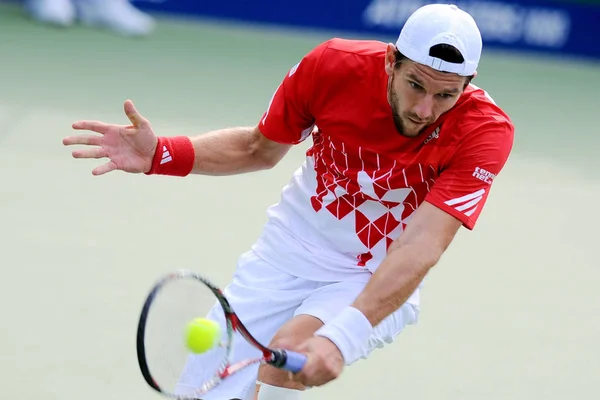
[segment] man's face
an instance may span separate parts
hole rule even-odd
[[[388,96],[396,127],[403,136],[410,137],[415,137],[429,125],[433,123],[444,113],[454,106],[463,92],[467,78],[457,74],[441,72],[409,60],[404,60],[396,68],[389,65],[390,57],[388,50],[388,66],[386,66],[390,80]],[[391,61],[395,60],[392,53]]]

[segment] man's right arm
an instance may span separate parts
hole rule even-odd
[[[72,124],[73,129],[95,132],[101,136],[87,134],[70,136],[63,139],[63,145],[84,145],[89,147],[72,152],[74,158],[109,158],[108,162],[93,169],[92,175],[102,175],[115,170],[121,170],[125,172],[179,176],[185,176],[191,173],[216,176],[238,174],[271,168],[279,162],[292,146],[301,142],[309,136],[315,127],[314,104],[313,97],[316,91],[324,89],[315,83],[319,74],[317,66],[329,42],[325,42],[310,52],[289,71],[273,95],[268,107],[256,127],[236,127],[217,130],[193,137],[183,136],[156,136],[147,119],[141,116],[131,101],[127,100],[124,105],[124,111],[132,124],[128,126],[104,123],[97,121],[78,121]]]
[[[292,145],[279,143],[269,139],[262,134],[258,127],[233,127],[214,131],[191,138],[195,153],[194,165],[191,173],[196,174],[218,176],[239,174],[272,168],[284,157]]]

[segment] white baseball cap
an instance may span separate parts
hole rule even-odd
[[[480,31],[472,16],[455,5],[447,4],[430,4],[417,9],[407,20],[396,43],[398,50],[410,60],[430,67],[440,71],[454,73],[464,76],[473,75],[478,66],[482,50],[482,40]],[[456,47],[464,58],[464,62],[460,64],[447,62],[438,58],[430,56],[430,48],[439,44],[447,44]]]

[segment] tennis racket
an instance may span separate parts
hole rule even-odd
[[[258,342],[248,331],[233,310],[223,292],[203,276],[187,270],[181,270],[167,275],[158,280],[147,296],[140,315],[137,333],[137,354],[140,370],[147,384],[156,391],[168,397],[183,400],[196,400],[228,377],[251,365],[263,363],[296,373],[300,371],[306,361],[306,355],[278,349],[271,349]],[[184,331],[187,323],[197,317],[203,317],[219,322],[222,327],[220,340],[216,346],[202,354],[193,354],[186,348],[184,340]],[[245,340],[258,350],[258,357],[231,363],[233,341]]]

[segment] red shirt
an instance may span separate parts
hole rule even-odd
[[[359,265],[367,265],[372,258],[378,265],[390,243],[399,236],[414,210],[425,200],[457,218],[469,229],[473,229],[486,201],[494,178],[504,166],[513,145],[514,128],[509,118],[484,91],[472,85],[467,88],[455,106],[417,137],[409,138],[400,135],[396,129],[387,97],[388,77],[384,69],[386,46],[383,42],[332,39],[316,47],[289,71],[276,91],[259,124],[260,131],[268,138],[281,143],[296,144],[312,136],[313,144],[307,152],[307,163],[284,191],[281,203],[272,210],[270,217],[294,237],[305,236],[307,229],[322,239],[334,251],[353,254]],[[361,244],[350,239],[339,239],[349,231]],[[298,223],[286,214],[297,214],[305,221]],[[353,221],[336,226],[335,220]],[[303,200],[308,206],[300,205]]]

